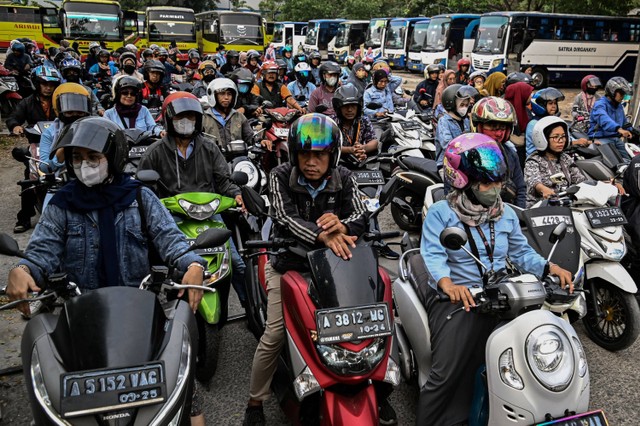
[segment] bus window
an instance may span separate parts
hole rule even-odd
[[[302,36],[306,35],[306,30],[307,26],[304,24],[296,24],[298,23],[294,24],[294,34],[297,36]]]

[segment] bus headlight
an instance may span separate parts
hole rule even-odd
[[[499,67],[502,63],[502,59],[494,59],[491,64],[491,69]]]
[[[562,329],[552,325],[543,325],[531,332],[526,341],[526,353],[527,361],[532,372],[541,384],[548,389],[555,392],[559,392],[567,388],[573,378],[573,374],[575,363],[571,344],[568,338]]]

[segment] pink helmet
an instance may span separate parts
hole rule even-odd
[[[503,181],[507,170],[504,157],[498,144],[488,136],[478,133],[467,133],[454,138],[448,145],[445,151],[444,164],[444,178],[453,187],[457,189],[464,189],[472,183],[479,182],[487,183]]]

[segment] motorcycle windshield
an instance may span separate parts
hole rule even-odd
[[[89,292],[67,301],[51,336],[54,344],[59,353],[68,372],[90,370],[143,364],[155,358],[162,348],[165,334],[171,332],[171,326],[165,332],[166,316],[154,293],[130,287],[108,287]]]
[[[345,261],[334,254],[331,249],[321,249],[313,251],[307,254],[312,277],[312,282],[309,288],[310,295],[319,309],[365,305],[382,301],[384,293],[384,285],[378,276],[377,261],[371,247],[362,245],[350,250],[353,256],[349,261]]]

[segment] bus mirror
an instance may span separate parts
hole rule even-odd
[[[497,36],[498,39],[502,39],[504,35],[504,31],[505,29],[504,25],[500,27],[498,31]]]
[[[445,26],[443,23],[441,26],[441,32],[440,30],[441,35],[444,35],[446,31]]]

